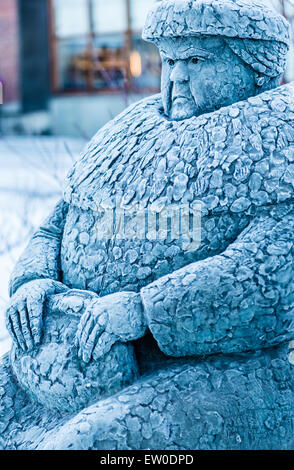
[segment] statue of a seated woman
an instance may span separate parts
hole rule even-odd
[[[162,92],[130,107],[98,132],[68,176],[64,197],[34,236],[16,266],[11,278],[11,300],[7,312],[7,326],[14,340],[10,358],[5,357],[0,368],[0,429],[3,448],[93,449],[293,449],[294,397],[294,326],[293,265],[294,103],[292,85],[280,86],[289,47],[289,26],[284,19],[259,0],[169,0],[157,3],[148,16],[143,37],[158,46],[162,59]]]

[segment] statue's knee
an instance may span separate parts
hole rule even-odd
[[[83,411],[56,431],[47,436],[43,442],[39,446],[40,450],[112,450],[127,449],[127,440],[128,436],[125,418],[128,413],[128,408],[111,400],[107,400],[87,409],[86,412]]]

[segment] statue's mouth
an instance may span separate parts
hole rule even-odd
[[[177,101],[184,101],[182,100],[188,101],[188,98],[187,97],[183,95],[178,95],[180,96],[173,97],[172,102],[173,100],[173,103]]]

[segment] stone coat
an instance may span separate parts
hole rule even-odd
[[[11,282],[12,293],[22,282],[42,277],[60,280],[69,287],[90,290],[101,296],[124,290],[141,292],[150,328],[162,351],[168,355],[181,356],[250,350],[275,345],[291,337],[293,333],[290,327],[293,278],[292,255],[294,156],[294,108],[292,87],[286,86],[204,116],[179,122],[171,122],[161,114],[159,97],[149,98],[135,105],[97,133],[83,156],[69,175],[65,192],[65,202],[60,203],[53,214],[36,235],[16,267]],[[97,239],[101,226],[99,209],[113,202],[116,197],[127,207],[135,201],[158,212],[167,205],[199,204],[202,213],[201,244],[194,251],[182,249],[181,240],[168,238],[164,240],[143,239]]]
[[[292,85],[287,85],[209,114],[179,122],[170,121],[164,117],[159,96],[152,97],[135,104],[98,132],[68,177],[64,198],[35,235],[17,264],[11,278],[11,295],[22,284],[34,279],[47,278],[61,281],[71,288],[87,290],[103,295],[121,291],[140,292],[151,334],[136,344],[142,379],[124,392],[102,401],[65,423],[61,421],[48,436],[43,423],[44,448],[103,448],[104,442],[114,448],[290,448],[293,444],[293,407],[294,401],[293,356],[287,345],[293,337],[293,262],[294,106]],[[103,216],[107,207],[114,207],[117,200],[126,209],[137,203],[158,213],[171,204],[201,207],[201,243],[195,250],[184,250],[182,240],[173,238],[169,232],[163,241],[149,234],[146,239],[100,239],[99,233],[106,233]],[[87,437],[80,437],[83,426],[87,426]],[[21,447],[31,447],[22,441]]]

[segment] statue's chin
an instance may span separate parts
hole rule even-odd
[[[173,114],[169,116],[170,119],[176,121],[180,121],[192,118],[193,117],[197,117],[201,116],[201,115],[206,113],[206,111],[200,111],[202,112],[197,112],[182,114]],[[209,112],[208,110],[207,112]]]
[[[191,103],[186,100],[177,100],[177,102],[172,105],[169,111],[168,115],[171,120],[179,121],[192,118],[192,117],[196,117],[204,113],[196,106],[191,106]]]
[[[187,112],[183,111],[172,111],[169,116],[171,120],[179,121],[191,118],[194,116],[198,116],[199,114],[198,112],[194,111]]]

